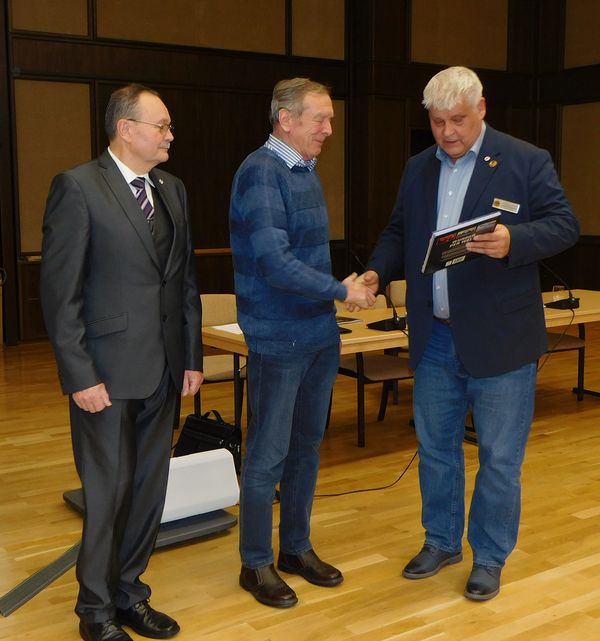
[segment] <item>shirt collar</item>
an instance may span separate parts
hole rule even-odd
[[[479,152],[482,145],[486,129],[486,125],[483,121],[481,131],[478,137],[472,146],[469,150],[463,157],[459,158],[456,162],[459,162],[464,159],[468,156],[476,158]],[[454,164],[451,160],[447,153],[438,145],[436,152],[436,158],[443,162]]]
[[[108,147],[107,149],[109,154],[115,163],[125,179],[128,184],[133,180],[138,177],[145,178],[152,187],[154,187],[154,183],[150,178],[148,173],[144,174],[137,174],[126,165],[114,154],[112,150]]]
[[[294,166],[304,167],[311,171],[315,168],[317,161],[316,157],[310,160],[306,160],[294,149],[272,134],[270,134],[268,140],[263,145],[278,155],[291,170]]]

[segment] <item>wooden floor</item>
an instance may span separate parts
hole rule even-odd
[[[525,641],[600,640],[600,398],[588,397],[578,403],[570,390],[575,382],[576,353],[553,354],[539,374],[536,414],[523,472],[523,515],[518,545],[504,570],[501,594],[488,603],[473,603],[462,596],[472,559],[467,545],[464,561],[423,582],[403,580],[400,569],[422,544],[416,461],[397,485],[388,489],[315,500],[312,541],[320,554],[343,570],[346,582],[334,589],[318,588],[297,577],[288,579],[300,598],[299,606],[285,612],[261,606],[239,587],[238,529],[191,544],[162,550],[153,555],[146,578],[153,587],[153,605],[174,615],[181,625],[180,641],[498,641],[506,639]],[[81,518],[62,502],[62,490],[79,486],[72,461],[66,403],[59,391],[53,360],[46,342],[4,349],[0,356],[0,596],[61,554],[80,539]],[[387,485],[394,481],[412,458],[417,444],[409,424],[411,383],[401,383],[401,405],[390,407],[384,423],[376,423],[379,385],[367,389],[367,448],[356,448],[354,381],[345,378],[336,384],[332,422],[322,448],[322,463],[317,492],[322,494]],[[77,590],[73,569],[11,615],[0,619],[0,639],[15,641],[69,641],[79,639],[73,608]],[[587,387],[600,390],[600,323],[588,327]],[[203,408],[217,408],[229,421],[233,417],[229,383],[206,387]],[[476,446],[466,445],[469,492],[476,472]],[[191,412],[191,403],[185,401],[182,414]]]

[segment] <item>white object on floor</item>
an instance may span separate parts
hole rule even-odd
[[[163,523],[213,511],[234,505],[239,501],[239,488],[232,454],[227,449],[217,449],[171,458],[165,505],[161,521]]]

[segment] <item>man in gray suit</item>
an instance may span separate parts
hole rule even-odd
[[[195,394],[202,382],[201,308],[195,279],[194,260],[185,188],[179,179],[154,167],[167,159],[173,136],[169,112],[157,93],[141,85],[130,85],[113,92],[107,107],[105,125],[110,144],[99,158],[56,176],[51,185],[44,217],[41,280],[41,298],[46,326],[56,355],[62,391],[70,396],[70,420],[75,463],[82,482],[85,505],[82,545],[76,568],[80,589],[75,611],[80,618],[80,636],[87,641],[127,641],[132,638],[120,627],[125,624],[144,637],[171,638],[180,630],[175,620],[149,606],[150,588],[139,579],[145,570],[157,536],[165,498],[172,433],[178,394]]]

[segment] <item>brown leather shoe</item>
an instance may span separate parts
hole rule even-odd
[[[252,594],[257,601],[265,605],[278,608],[288,608],[297,604],[298,599],[295,593],[281,578],[278,574],[273,564],[255,569],[251,569],[242,565],[239,581],[241,587]]]
[[[324,587],[332,587],[340,584],[344,580],[341,571],[331,565],[324,562],[317,556],[313,549],[306,552],[296,555],[281,553],[280,551],[277,567],[282,571],[293,574],[297,574],[301,576],[310,583]]]

